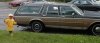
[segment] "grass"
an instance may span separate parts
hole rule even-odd
[[[0,0],[0,2],[6,2],[11,1],[13,0]]]
[[[20,32],[16,32],[15,31],[14,36],[10,37],[12,36],[8,35],[6,31],[0,31],[0,42],[3,43],[100,43],[100,37],[99,36],[95,36],[83,35],[79,35],[65,34],[54,34],[52,33],[53,34],[49,33],[41,33],[27,32],[24,31]]]

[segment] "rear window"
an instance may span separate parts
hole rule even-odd
[[[20,7],[17,11],[17,14],[39,14],[40,11],[42,6],[24,6]]]

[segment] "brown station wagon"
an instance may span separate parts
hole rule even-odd
[[[85,14],[78,8],[74,5],[73,4],[63,3],[49,2],[37,2],[35,3],[27,4],[19,7],[16,11],[14,15],[15,17],[15,19],[18,24],[16,25],[25,26],[30,26],[33,31],[38,32],[39,32],[45,29],[45,27],[55,27],[59,28],[72,29],[76,29],[89,30],[89,33],[91,33],[95,35],[99,35],[100,33],[100,14]]]

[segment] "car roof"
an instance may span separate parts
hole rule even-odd
[[[54,2],[49,2],[45,1],[43,2],[38,2],[25,4],[27,6],[31,6],[38,5],[42,6],[40,5],[64,5],[69,6],[74,5],[70,3],[66,3]]]

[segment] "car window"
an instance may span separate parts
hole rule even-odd
[[[24,6],[20,8],[17,12],[19,14],[39,14],[40,11],[42,6]]]
[[[72,4],[91,4],[91,1],[87,0],[77,0],[72,2],[74,3]]]
[[[73,15],[71,14],[76,12],[71,8],[72,7],[67,6],[61,6],[60,14],[63,15]]]
[[[55,16],[59,15],[58,8],[59,10],[58,6],[48,6],[47,12],[47,16]]]
[[[75,1],[72,3],[76,4],[79,4],[79,1]]]
[[[72,6],[71,6],[75,11],[78,15],[84,15],[83,11],[76,6],[74,5]]]
[[[90,4],[90,2],[88,1],[82,0],[84,1],[80,1],[80,4]]]

